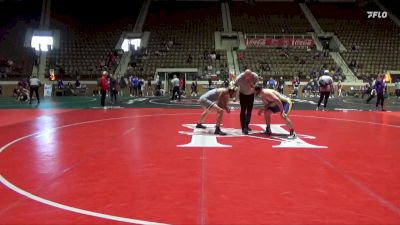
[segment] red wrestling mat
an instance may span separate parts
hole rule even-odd
[[[257,134],[241,136],[238,111],[224,115],[222,130],[230,134],[225,137],[213,136],[213,125],[216,115],[211,113],[207,119],[209,129],[201,130],[192,128],[199,118],[201,110],[165,109],[120,109],[109,110],[0,110],[0,179],[0,224],[98,224],[123,223],[148,224],[156,223],[179,224],[390,224],[400,224],[400,141],[398,137],[400,130],[400,112],[339,112],[293,111],[291,117],[299,138],[291,141],[286,138],[287,130],[278,116],[273,116],[272,136]],[[261,132],[264,120],[253,111],[252,126],[253,132]]]

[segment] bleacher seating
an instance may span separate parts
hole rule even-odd
[[[47,71],[50,68],[61,70],[62,69],[66,78],[73,78],[77,75],[84,79],[93,79],[100,76],[100,71],[104,69],[103,65],[107,64],[110,53],[114,55],[115,47],[123,31],[131,30],[140,11],[141,1],[131,1],[125,8],[120,5],[109,4],[96,6],[96,10],[99,10],[99,18],[85,18],[85,10],[93,10],[85,7],[78,10],[71,17],[71,12],[67,12],[63,11],[62,4],[54,6],[52,10],[51,24],[51,28],[60,30],[61,35],[60,48],[50,51],[47,63]],[[118,13],[103,14],[101,9],[118,12]],[[106,69],[112,73],[117,66],[115,65]],[[115,58],[118,64],[118,57]]]
[[[298,4],[294,2],[257,2],[254,4],[250,4],[243,2],[231,2],[229,5],[231,14],[232,28],[235,31],[240,31],[246,33],[288,33],[292,34],[297,33],[305,33],[311,31],[311,27]]]
[[[6,79],[17,80],[32,74],[32,67],[36,57],[36,55],[33,49],[28,47],[24,47],[25,38],[25,34],[28,28],[36,28],[39,26],[39,22],[41,5],[41,1],[37,0],[30,1],[8,1],[0,2],[0,8],[9,10],[1,10],[0,17],[0,79]],[[12,62],[11,66],[7,61]]]
[[[129,73],[134,73],[138,75],[154,75],[156,68],[196,68],[202,71],[208,66],[208,61],[201,58],[206,50],[210,52],[215,49],[214,42],[214,31],[222,31],[222,22],[219,2],[182,2],[172,5],[167,2],[152,2],[148,14],[143,30],[151,32],[150,39],[147,48],[148,56],[138,60],[134,58],[132,60],[136,65],[136,71],[134,67]],[[222,51],[216,53],[221,54],[221,59],[211,62],[217,70],[222,65],[226,65],[226,53]],[[186,63],[189,55],[193,58],[191,63]],[[166,51],[166,46],[171,41],[174,43]]]
[[[244,51],[239,51],[238,55],[243,54],[239,57],[239,67],[242,72],[247,68],[249,68],[256,72],[264,78],[268,78],[272,76],[276,78],[282,76],[286,79],[291,79],[295,76],[298,76],[301,80],[305,80],[309,76],[311,71],[315,71],[317,73],[324,69],[330,69],[337,70],[336,66],[333,60],[329,55],[325,56],[321,52],[319,57],[313,58],[315,55],[314,51],[308,51],[302,48],[288,48],[287,50],[288,56],[283,55],[283,49],[271,48],[250,48]],[[299,63],[304,59],[304,64]]]
[[[364,6],[360,6],[354,3],[332,4],[313,3],[309,6],[324,31],[333,32],[337,35],[348,51],[341,53],[347,64],[355,63],[359,66],[353,69],[354,73],[360,78],[367,78],[387,70],[400,70],[400,28],[388,18],[384,19],[367,19],[367,15],[366,11],[380,11],[377,6],[372,3]]]

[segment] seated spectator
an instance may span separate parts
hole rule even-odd
[[[216,60],[216,52],[214,51],[212,51],[210,55],[211,60]]]
[[[245,54],[242,52],[240,52],[238,56],[238,59],[242,61],[245,60]]]
[[[320,52],[319,51],[315,51],[315,52],[313,56],[314,61],[315,59],[319,59],[320,57]]]
[[[355,43],[351,45],[351,50],[354,51],[358,51],[359,47],[358,48],[357,43],[356,45]]]
[[[221,56],[218,52],[216,55],[216,60],[220,60],[221,58]]]
[[[80,88],[81,86],[79,79],[76,79],[75,84],[75,88]]]
[[[193,58],[192,57],[189,53],[187,60],[185,61],[190,64],[191,63],[192,63]]]
[[[64,96],[70,96],[75,95],[75,89],[74,91],[73,86],[71,82],[68,82],[67,85],[64,90]]]
[[[284,50],[280,52],[280,56],[284,57],[289,58],[289,54],[287,50]]]

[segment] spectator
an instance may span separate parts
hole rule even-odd
[[[191,55],[189,54],[187,59],[186,62],[190,64],[191,64],[193,59]]]
[[[296,75],[292,81],[293,90],[292,93],[292,97],[297,97],[298,95],[299,85],[300,87],[300,82],[299,77],[296,77]]]
[[[144,96],[145,85],[145,81],[142,77],[139,81],[139,83],[140,89],[139,87],[140,91],[140,96]]]
[[[75,82],[75,88],[81,88],[81,84],[78,78],[77,78]]]
[[[131,79],[130,84],[131,82],[132,90],[131,97],[136,96],[140,95],[139,94],[139,80],[137,76],[132,76]]]
[[[282,94],[284,93],[284,90],[285,82],[282,76],[281,76],[278,82],[278,92]]]
[[[400,99],[400,79],[397,79],[395,83],[395,94],[398,99]]]
[[[59,79],[57,83],[57,88],[60,89],[64,89],[64,84],[62,80],[63,79]]]
[[[276,79],[275,81],[272,76],[267,83],[267,87],[268,89],[272,89],[275,90],[277,85]]]
[[[196,80],[192,82],[191,87],[191,96],[197,97],[198,94],[197,89],[197,78]]]
[[[186,87],[186,82],[184,78],[180,78],[179,82],[179,86],[180,88],[181,94],[185,96],[187,94],[185,93]]]
[[[384,95],[385,87],[384,74],[379,74],[377,78],[375,84],[375,90],[377,97],[376,106],[376,110],[378,110],[378,106],[381,105],[381,109],[382,111],[386,111],[384,108]]]
[[[146,95],[149,96],[150,92],[151,92],[152,97],[153,95],[153,90],[150,76],[149,75],[147,82],[147,91]]]
[[[123,96],[124,89],[126,88],[127,84],[124,77],[122,76],[119,81],[119,88],[120,86],[119,95],[122,96]]]
[[[108,78],[108,74],[107,72],[103,72],[102,76],[99,83],[101,96],[101,106],[105,109],[106,109],[105,104],[105,100],[107,92],[109,89]]]
[[[111,104],[113,104],[117,102],[117,97],[119,89],[118,84],[118,80],[111,74],[110,73],[109,80],[110,78],[109,88],[110,90]]]

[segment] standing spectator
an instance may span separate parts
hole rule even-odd
[[[300,84],[300,82],[299,78],[295,76],[293,80],[292,81],[293,88],[292,97],[296,97],[298,96],[298,92]]]
[[[136,90],[137,88],[136,94],[137,92],[137,96],[141,96],[141,89],[142,85],[141,80],[142,79],[138,78],[137,85]]]
[[[139,89],[138,88],[139,84],[139,80],[137,76],[132,76],[131,80],[132,92],[132,96],[138,96],[139,92],[138,94]]]
[[[105,102],[106,94],[109,89],[108,80],[107,81],[108,75],[106,71],[102,76],[99,83],[101,96],[101,106],[105,108],[103,109],[107,108],[105,106]]]
[[[162,81],[158,78],[156,81],[156,87],[155,96],[160,96],[164,93],[161,92]]]
[[[124,89],[125,89],[127,85],[124,77],[122,76],[119,81],[119,88],[120,86],[119,95],[122,96],[123,96]]]
[[[236,81],[235,80],[235,85],[240,87],[239,99],[240,101],[241,110],[240,115],[240,119],[242,131],[242,133],[247,135],[250,130],[249,126],[251,119],[251,115],[253,107],[255,86],[259,79],[259,76],[255,73],[248,69],[247,70],[239,75]]]
[[[326,75],[321,76],[318,81],[320,88],[320,96],[316,110],[320,110],[319,109],[323,99],[324,100],[324,104],[323,111],[325,111],[327,106],[328,101],[331,91],[334,90],[332,77],[329,76],[329,71],[324,74]]]
[[[197,97],[198,93],[197,92],[197,78],[196,80],[192,82],[191,87],[191,96]]]
[[[319,87],[318,80],[319,79],[315,78],[313,79],[312,90],[312,96],[310,97],[315,97],[317,96]]]
[[[377,97],[376,106],[376,110],[378,110],[378,106],[380,103],[381,107],[381,110],[384,111],[385,111],[384,106],[383,108],[384,102],[384,93],[385,87],[384,74],[379,74],[376,80],[375,85],[375,89]]]
[[[113,104],[117,102],[118,88],[119,90],[118,85],[118,81],[111,73],[110,75],[110,85],[109,85],[111,101],[111,104]]]
[[[133,97],[133,90],[132,81],[133,77],[131,74],[128,78],[128,82],[127,83],[129,87],[130,98],[131,97]]]
[[[32,102],[32,96],[34,91],[36,96],[37,102],[38,105],[40,103],[39,92],[38,90],[41,85],[41,81],[35,76],[37,75],[32,75],[32,79],[31,77],[29,81],[30,91],[29,104],[33,103]]]
[[[284,90],[285,82],[282,76],[281,76],[278,82],[278,92],[282,94],[284,93]]]
[[[366,83],[363,89],[360,90],[363,90],[363,94],[362,92],[361,98],[364,98],[365,95],[370,95],[372,90],[371,85],[368,83]]]
[[[64,89],[64,84],[61,78],[60,78],[57,83],[57,88],[60,89]]]
[[[269,81],[267,83],[267,87],[268,89],[272,89],[275,90],[277,85],[276,79],[275,81],[273,78],[274,77],[270,77]]]
[[[149,96],[150,96],[150,92],[152,97],[153,95],[153,90],[150,76],[149,75],[147,82],[147,91],[146,95]]]
[[[185,96],[186,95],[185,91],[186,85],[185,79],[184,78],[180,78],[179,85],[180,86],[180,90],[181,94]]]
[[[375,90],[376,79],[372,78],[370,82],[369,81],[370,85],[370,90],[369,95],[370,95],[368,99],[366,101],[367,105],[376,95],[376,88]]]
[[[172,93],[171,100],[175,100],[175,94],[178,94],[179,101],[181,101],[180,84],[180,82],[176,75],[174,75],[172,81],[171,79],[172,89],[173,87]]]
[[[337,87],[338,97],[343,97],[342,92],[342,86],[343,86],[340,80],[339,80],[337,84]]]
[[[395,94],[398,99],[400,99],[400,79],[397,79],[395,83]]]
[[[144,96],[145,84],[145,82],[143,78],[142,77],[139,81],[140,96]]]

